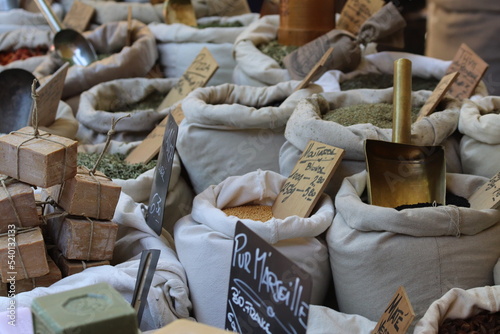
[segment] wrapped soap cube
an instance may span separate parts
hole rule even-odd
[[[56,246],[51,249],[49,249],[49,253],[52,258],[60,270],[63,277],[69,276],[77,273],[81,272],[87,268],[104,265],[108,265],[111,263],[107,260],[94,261],[74,260],[70,260],[64,257],[64,256],[61,252]]]
[[[103,220],[112,220],[120,195],[121,187],[115,183],[105,175],[98,171],[92,174],[86,167],[78,166],[76,176],[67,180],[62,184],[53,186],[48,189],[50,196],[67,212],[71,215],[83,216]]]
[[[14,224],[18,227],[31,227],[39,225],[41,222],[38,215],[33,188],[29,185],[11,178],[7,178],[0,185],[0,233],[5,233],[8,229],[8,225]],[[0,179],[3,177],[0,174]]]
[[[28,184],[46,188],[58,184],[60,184],[66,180],[75,176],[77,169],[77,146],[78,142],[67,138],[47,133],[43,131],[39,131],[39,136],[33,136],[34,131],[32,127],[24,127],[19,130],[0,137],[0,173],[4,174],[19,180]]]
[[[44,240],[39,226],[24,230],[19,230],[15,233],[11,233],[11,229],[6,235],[0,236],[0,270],[2,281],[5,283],[14,280],[21,280],[27,278],[39,277],[49,273],[49,269],[46,254],[46,250]]]
[[[54,283],[60,280],[62,277],[61,271],[53,260],[47,255],[47,261],[49,268],[49,272],[45,275],[38,277],[19,280],[15,282],[15,289],[16,293],[24,292],[29,291],[37,287],[48,287]]]

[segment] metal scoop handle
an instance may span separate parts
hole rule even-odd
[[[404,58],[400,58],[394,62],[394,75],[393,108],[393,125],[392,142],[406,144],[411,144],[411,108],[412,86],[412,64],[410,60]]]
[[[63,25],[59,18],[55,15],[50,6],[45,0],[35,0],[35,2],[40,11],[44,17],[47,21],[53,32],[56,33],[63,29]]]

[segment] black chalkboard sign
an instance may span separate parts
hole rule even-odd
[[[306,333],[307,322],[312,285],[311,276],[248,228],[242,222],[237,222],[233,247],[226,313],[225,329],[240,333],[292,333],[297,334]]]
[[[148,211],[146,221],[148,226],[149,226],[159,235],[161,234],[166,201],[173,163],[178,130],[178,126],[174,118],[169,115],[168,118],[163,137],[162,146],[160,151],[153,182],[152,190],[150,194]]]

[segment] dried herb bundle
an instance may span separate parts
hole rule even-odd
[[[393,75],[389,74],[371,73],[366,74],[361,74],[351,79],[341,82],[340,85],[342,91],[365,88],[366,89],[381,89],[386,88],[393,87]],[[424,90],[428,90],[433,91],[439,82],[439,80],[431,78],[427,79],[419,77],[414,76],[412,79],[412,91]]]
[[[470,317],[466,319],[446,319],[440,326],[438,330],[438,334],[483,334],[487,334],[500,333],[500,312],[491,313],[484,311],[474,316]]]
[[[119,100],[115,100],[111,101],[107,100],[100,101],[97,107],[99,109],[106,110],[112,112],[131,112],[141,110],[156,109],[161,103],[165,97],[165,94],[155,90],[140,100],[136,102],[132,103],[125,103]]]
[[[153,160],[146,164],[139,163],[137,164],[130,164],[125,161],[126,155],[118,153],[115,154],[105,153],[97,169],[108,177],[115,179],[121,179],[125,180],[130,179],[135,179],[141,174],[155,167],[158,160]],[[84,166],[90,169],[93,168],[100,154],[101,153],[87,153],[79,152],[77,161],[78,165]]]
[[[273,40],[267,43],[263,43],[258,46],[258,48],[261,52],[277,61],[281,68],[284,68],[283,60],[288,54],[292,52],[298,48],[297,46],[288,46],[279,44],[277,40]]]
[[[377,103],[375,104],[361,104],[344,107],[328,111],[323,117],[324,120],[331,121],[347,126],[358,124],[370,123],[380,128],[392,128],[393,118],[393,105],[386,103]],[[412,121],[413,123],[416,119],[420,110],[420,107],[414,107],[412,110]]]

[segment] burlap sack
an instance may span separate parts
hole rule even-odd
[[[302,99],[297,105],[286,125],[285,134],[286,141],[280,151],[279,161],[281,174],[286,176],[290,174],[309,140],[313,140],[344,149],[345,153],[342,161],[332,178],[326,190],[333,198],[344,177],[360,172],[366,168],[364,142],[367,138],[386,141],[392,141],[392,129],[380,128],[369,123],[344,126],[335,122],[323,120],[323,115],[329,111],[337,108],[359,104],[384,103],[392,104],[393,94],[393,88],[388,89],[374,90],[365,89],[342,92],[334,92],[317,94],[309,98]],[[434,113],[418,122],[412,124],[411,135],[412,144],[426,146],[442,145],[457,128],[459,113],[459,105],[453,100],[445,109]],[[412,92],[412,106],[422,106],[430,95],[430,91]],[[445,146],[446,157],[451,157],[447,163],[453,169],[452,163],[459,164],[452,158],[458,154]]]
[[[51,47],[53,39],[53,33],[49,30],[43,30],[27,27],[21,27],[18,29],[2,33],[0,33],[0,52],[13,51],[23,48],[29,48],[33,49],[39,47],[43,48],[47,50]],[[5,69],[14,68],[18,68],[33,72],[36,68],[44,59],[47,55],[42,55],[40,56],[35,56],[22,60],[18,60],[10,63],[4,66],[0,65],[0,72]]]
[[[496,312],[500,312],[500,285],[488,286],[474,288],[466,290],[458,288],[454,288],[445,293],[444,295],[432,303],[422,318],[418,322],[415,327],[414,334],[437,334],[439,327],[445,319],[465,319],[473,316],[483,311]]]
[[[190,213],[194,194],[189,185],[181,174],[182,166],[178,154],[176,153],[173,161],[165,208],[165,212],[163,224],[165,228],[169,233],[173,233],[173,226],[178,219]],[[134,202],[148,204],[151,191],[153,184],[156,167],[143,173],[136,178],[132,179],[121,179],[113,178],[112,181],[121,187],[121,191],[131,197]],[[118,153],[127,154],[138,145],[141,141],[128,143],[111,140],[110,144],[106,152],[113,154]],[[95,153],[101,153],[105,144],[101,143],[99,144],[79,145],[78,152]]]
[[[239,22],[244,25],[241,27],[211,27],[202,29],[181,24],[170,24],[152,23],[148,25],[155,36],[159,53],[159,62],[165,77],[170,78],[180,78],[203,48],[207,48],[216,61],[219,67],[207,84],[209,86],[233,82],[232,76],[234,68],[236,64],[233,58],[232,53],[233,44],[239,34],[242,33],[246,26],[258,19],[258,14],[254,13],[249,14],[227,17],[211,17],[201,18],[197,20],[198,24],[208,24],[213,23],[228,24]]]
[[[279,150],[284,141],[284,127],[299,99],[320,91],[319,87],[313,85],[306,89],[293,92],[299,81],[286,81],[270,87],[255,87],[227,84],[196,89],[181,102],[186,118],[180,123],[177,145],[177,149],[190,178],[195,192],[199,193],[210,185],[217,184],[229,176],[240,175],[259,169],[279,172],[278,159]]]
[[[78,111],[76,116],[80,123],[77,135],[78,141],[82,144],[92,144],[105,142],[109,130],[113,121],[127,115],[131,116],[121,119],[116,125],[113,139],[117,141],[128,142],[143,140],[168,113],[169,108],[159,110],[155,108],[120,111],[114,110],[126,110],[126,107],[143,100],[154,93],[160,93],[165,97],[177,82],[177,79],[127,78],[129,79],[118,79],[98,84],[87,91],[83,92],[80,97]]]
[[[327,233],[327,240],[335,290],[340,312],[361,315],[376,322],[385,310],[388,300],[400,286],[404,286],[416,314],[416,320],[420,319],[432,303],[452,288],[469,289],[493,284],[493,269],[500,255],[499,239],[500,235],[500,211],[492,209],[479,210],[451,205],[434,207],[414,208],[399,211],[394,209],[364,203],[362,195],[366,188],[367,172],[363,171],[345,179],[335,199],[336,214],[331,227]],[[447,189],[450,193],[467,198],[486,182],[487,178],[462,174],[447,174]]]
[[[469,100],[464,101],[460,111],[458,129],[463,135],[460,142],[460,155],[462,162],[464,173],[478,175],[490,178],[500,171],[500,98],[495,96],[487,96],[482,98],[478,98],[473,101]]]
[[[132,20],[132,43],[130,47],[125,46],[127,31],[127,22],[123,21],[107,23],[94,30],[83,34],[94,47],[98,55],[111,55],[101,60],[97,60],[87,66],[73,65],[68,70],[64,86],[62,99],[65,100],[81,93],[100,83],[122,78],[144,77],[154,65],[158,56],[154,36],[146,25],[136,20]],[[43,78],[55,72],[62,65],[62,61],[53,54],[37,67],[34,74],[39,78]]]
[[[153,276],[150,290],[147,299],[143,301],[145,307],[140,326],[142,331],[160,328],[177,319],[186,318],[193,320],[190,316],[192,306],[189,296],[189,290],[185,272],[177,257],[174,244],[171,235],[167,234],[159,236],[147,226],[143,213],[144,205],[136,203],[126,194],[121,193],[113,219],[119,225],[117,238],[113,255],[112,265],[100,266],[87,268],[82,272],[68,276],[53,284],[49,287],[39,287],[27,292],[17,293],[15,297],[16,307],[30,307],[33,299],[37,297],[69,290],[102,282],[106,282],[113,286],[127,301],[131,302],[137,279],[141,254],[142,250],[157,249],[161,251],[157,266]],[[0,307],[6,310],[11,302],[11,298],[0,297]],[[7,317],[0,322],[7,321]]]
[[[225,320],[231,257],[236,222],[239,220],[312,276],[313,285],[311,304],[319,304],[324,300],[330,278],[326,246],[316,238],[330,226],[334,213],[333,204],[330,197],[323,195],[309,219],[292,216],[282,219],[273,218],[265,222],[248,219],[240,219],[234,216],[228,216],[220,209],[248,204],[272,205],[286,178],[274,172],[258,170],[241,176],[230,177],[219,184],[208,188],[194,198],[192,213],[179,220],[174,226],[174,239],[179,259],[186,271],[189,283],[195,318],[200,322],[220,328],[224,328]]]
[[[0,11],[0,33],[3,33],[25,27],[29,27],[40,30],[50,31],[51,29],[42,13],[38,12],[33,12],[26,10],[22,8],[17,8],[6,11]],[[51,8],[55,15],[61,20],[64,14],[64,8],[59,3],[55,2],[51,4]]]

